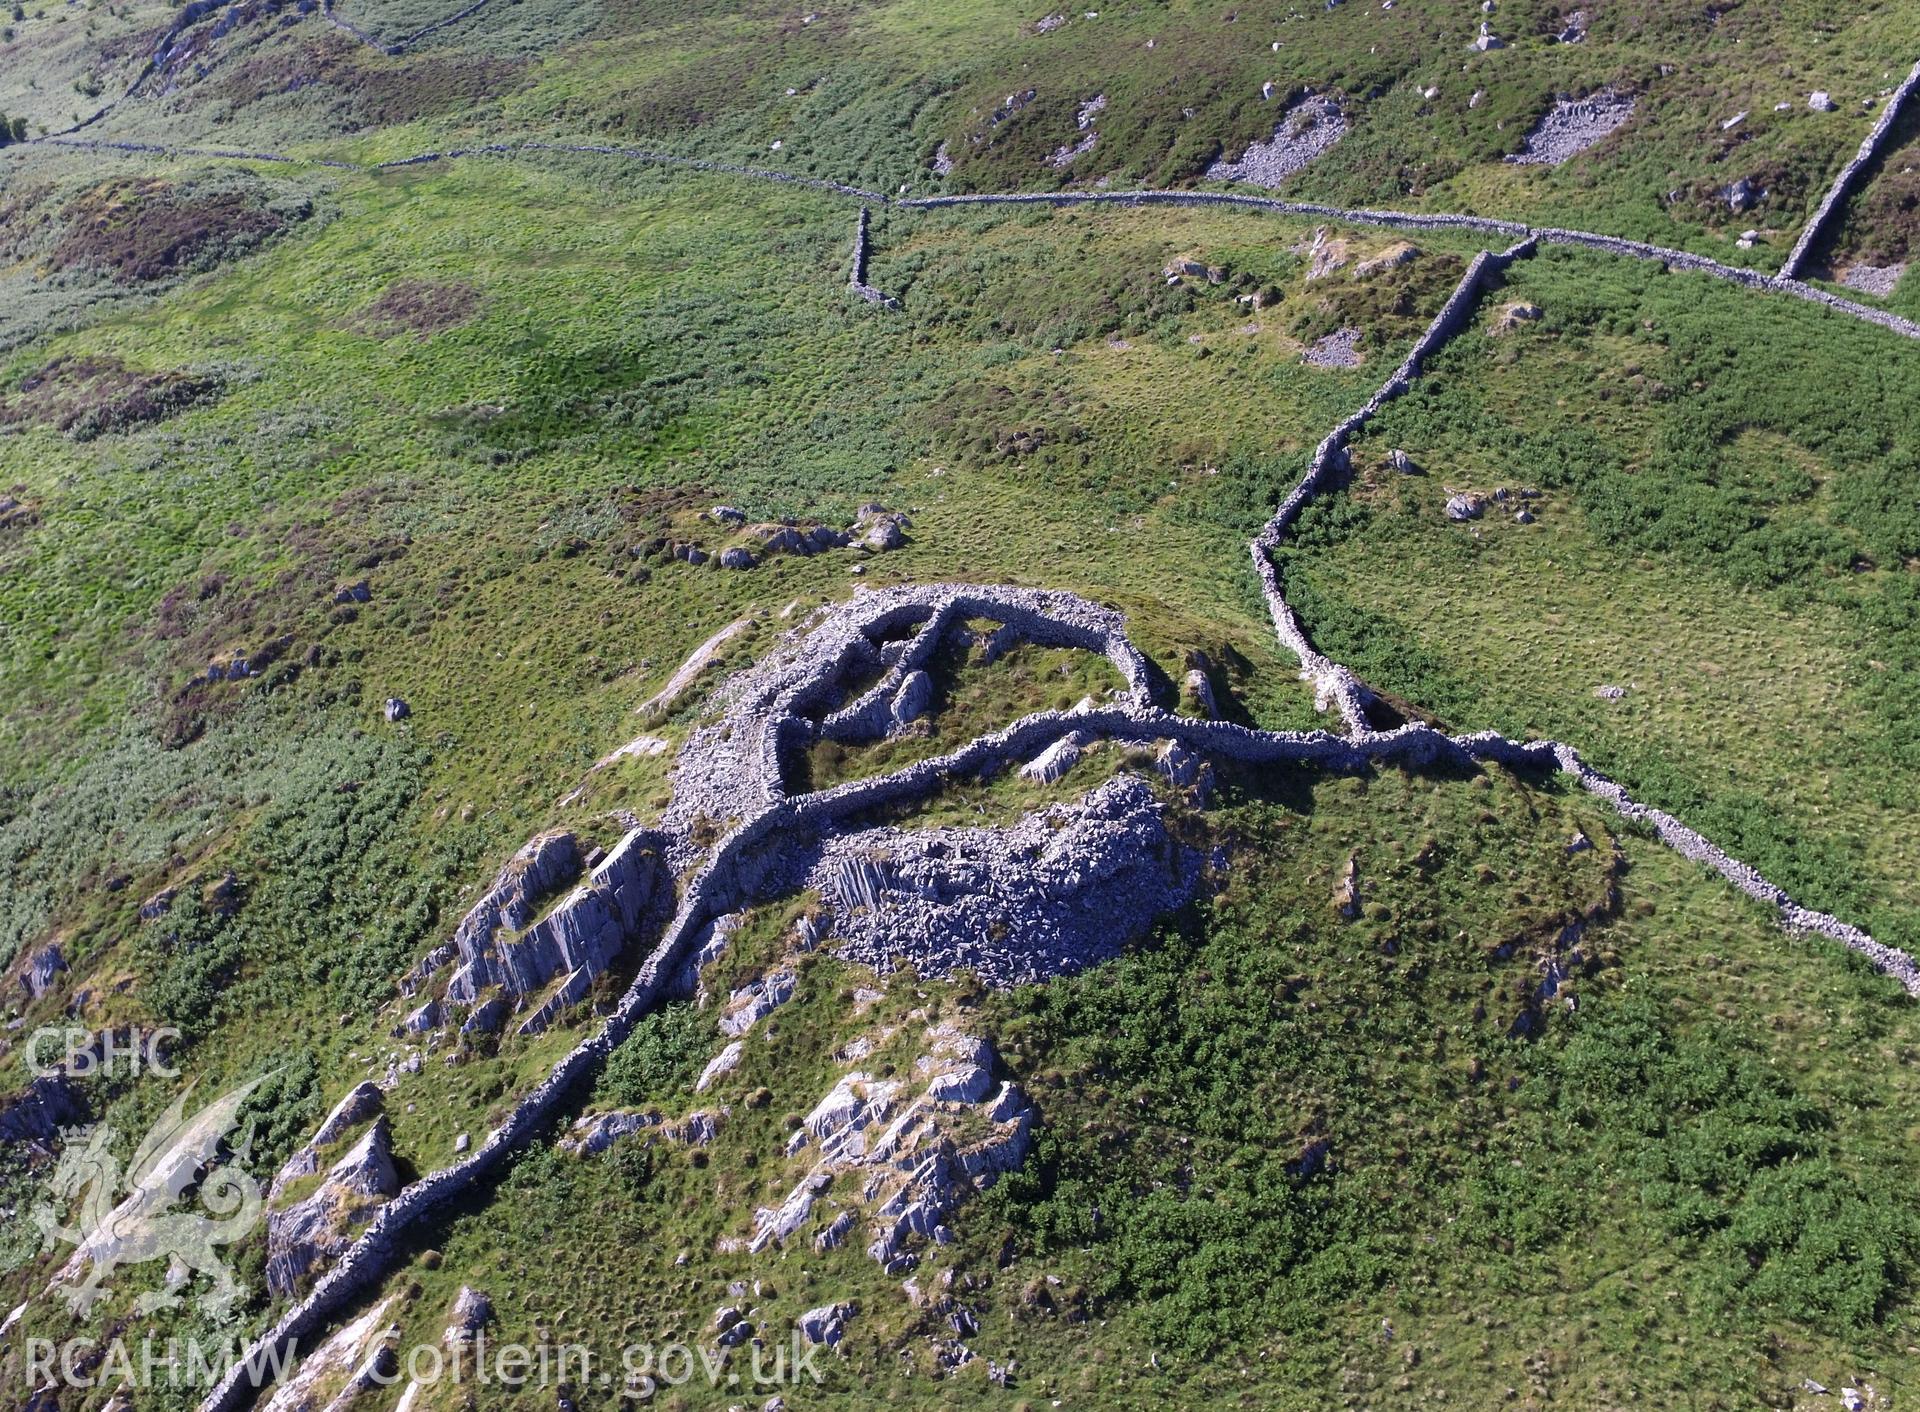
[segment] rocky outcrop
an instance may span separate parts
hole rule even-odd
[[[350,1090],[336,1105],[309,1141],[289,1157],[275,1177],[269,1189],[268,1200],[275,1202],[291,1183],[320,1170],[322,1151],[339,1143],[352,1129],[379,1116],[384,1106],[384,1096],[378,1086],[371,1081],[363,1081]]]
[[[453,1005],[475,1006],[492,990],[511,1002],[536,995],[558,978],[559,982],[519,1027],[521,1033],[534,1033],[549,1026],[562,1011],[582,1000],[591,984],[636,935],[661,918],[671,885],[661,859],[661,838],[650,830],[632,829],[587,878],[537,920],[532,916],[540,896],[578,871],[578,849],[569,833],[541,835],[524,847],[455,933],[454,943],[460,962],[448,980],[444,1000]]]
[[[301,1201],[269,1214],[267,1228],[267,1282],[271,1294],[289,1296],[316,1266],[331,1264],[352,1244],[354,1232],[369,1221],[377,1209],[399,1193],[400,1183],[392,1157],[390,1131],[383,1115],[330,1168],[318,1189]]]
[[[574,1123],[571,1133],[557,1144],[561,1150],[583,1156],[590,1156],[606,1150],[616,1142],[637,1134],[646,1134],[651,1142],[666,1142],[694,1146],[704,1146],[711,1143],[728,1115],[728,1109],[697,1111],[679,1122],[670,1122],[657,1111],[610,1110],[585,1114]]]
[[[825,1205],[833,1211],[812,1241],[817,1250],[843,1244],[860,1220],[868,1222],[868,1254],[890,1274],[899,1274],[917,1262],[911,1247],[916,1240],[952,1238],[943,1223],[969,1196],[1024,1160],[1031,1136],[1032,1110],[1016,1086],[994,1081],[995,1054],[987,1042],[949,1023],[926,1028],[923,1052],[913,1064],[912,1077],[880,1077],[856,1068],[844,1072],[797,1129],[785,1155],[807,1165],[780,1206],[759,1208],[747,1249],[755,1252],[796,1239]],[[848,1053],[872,1052],[891,1032],[848,1046]]]
[[[40,1000],[53,986],[55,977],[68,969],[66,960],[58,945],[49,944],[31,952],[21,975],[21,982],[31,999]]]
[[[62,1128],[81,1124],[89,1118],[87,1106],[79,1090],[65,1074],[36,1076],[18,1095],[0,1101],[0,1143],[50,1142]]]

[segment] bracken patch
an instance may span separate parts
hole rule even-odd
[[[0,398],[0,425],[48,424],[79,440],[157,422],[216,396],[224,384],[216,374],[131,369],[117,357],[74,357],[61,355],[22,379],[15,394]]]
[[[129,178],[104,183],[70,202],[61,214],[65,229],[49,250],[47,262],[51,271],[76,270],[97,273],[121,285],[150,283],[206,267],[237,256],[269,240],[311,212],[306,198],[274,201],[264,183],[212,182],[203,188],[151,178]]]
[[[466,281],[439,282],[416,279],[396,281],[360,313],[355,322],[359,329],[382,338],[407,333],[428,335],[465,323],[474,316],[480,305],[479,291]]]

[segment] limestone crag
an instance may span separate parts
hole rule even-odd
[[[454,944],[461,962],[448,979],[444,999],[448,1004],[475,1007],[494,989],[511,1002],[536,995],[558,976],[561,980],[519,1027],[523,1034],[545,1029],[561,1011],[583,998],[588,988],[634,938],[662,920],[672,888],[661,861],[665,840],[652,830],[633,829],[622,838],[581,884],[537,920],[530,917],[537,894],[526,889],[523,873],[545,859],[540,876],[553,881],[566,875],[557,861],[578,856],[570,835],[544,836],[531,842],[455,932]]]
[[[924,1052],[913,1061],[912,1078],[879,1078],[861,1069],[848,1069],[806,1117],[785,1150],[785,1157],[809,1159],[807,1168],[780,1206],[759,1208],[747,1249],[757,1251],[793,1240],[824,1206],[833,1209],[813,1239],[816,1250],[841,1245],[861,1219],[869,1224],[868,1254],[892,1275],[911,1268],[918,1258],[910,1248],[915,1239],[952,1240],[944,1222],[969,1195],[1021,1163],[1031,1139],[1032,1109],[1016,1086],[993,1080],[996,1058],[987,1042],[950,1024],[936,1024],[923,1031]],[[854,1051],[870,1054],[893,1037],[886,1031]]]
[[[313,1267],[335,1261],[351,1243],[353,1230],[369,1221],[373,1211],[399,1193],[401,1184],[392,1157],[390,1130],[383,1115],[332,1166],[318,1189],[301,1201],[269,1214],[267,1225],[267,1281],[270,1292],[280,1297],[291,1294]]]

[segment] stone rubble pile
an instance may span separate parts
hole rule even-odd
[[[1270,189],[1278,187],[1328,151],[1346,135],[1348,124],[1343,106],[1334,97],[1304,97],[1284,113],[1267,141],[1250,144],[1237,161],[1219,157],[1206,169],[1205,176],[1211,180],[1240,181]]]
[[[1525,165],[1558,165],[1598,144],[1626,123],[1635,111],[1635,99],[1605,88],[1581,100],[1559,99],[1526,136],[1520,151],[1504,158],[1507,163]]]
[[[997,988],[1032,983],[1087,967],[1115,954],[1159,916],[1186,901],[1197,881],[1199,860],[1170,837],[1154,790],[1138,776],[1120,775],[1108,780],[1079,801],[1030,813],[1008,828],[880,829],[827,838],[806,878],[832,913],[837,955],[887,974],[907,964],[923,977],[943,977],[968,968]]]

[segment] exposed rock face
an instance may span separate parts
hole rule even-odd
[[[289,1157],[273,1180],[268,1193],[270,1201],[276,1199],[289,1183],[320,1170],[320,1149],[334,1145],[356,1126],[380,1115],[384,1102],[382,1091],[371,1081],[363,1081],[350,1090],[336,1105],[308,1142]]]
[[[471,1342],[493,1318],[493,1305],[489,1296],[464,1284],[458,1292],[453,1303],[445,1336],[446,1342]]]
[[[1419,247],[1408,242],[1397,242],[1378,254],[1357,264],[1354,269],[1354,279],[1365,279],[1411,263],[1422,255]]]
[[[18,1096],[0,1104],[0,1142],[50,1141],[62,1128],[85,1122],[88,1110],[77,1089],[65,1076],[56,1074],[34,1078]]]
[[[943,1221],[969,1196],[1024,1160],[1033,1122],[1031,1108],[1016,1086],[993,1081],[994,1053],[984,1040],[944,1023],[925,1030],[926,1051],[915,1061],[911,1077],[880,1078],[856,1068],[845,1072],[805,1119],[786,1149],[788,1158],[812,1156],[807,1170],[780,1206],[759,1208],[749,1251],[793,1240],[832,1192],[836,1210],[814,1237],[815,1249],[830,1249],[844,1242],[862,1218],[869,1224],[868,1254],[891,1274],[911,1267],[916,1258],[907,1246],[916,1238],[947,1239]],[[892,1036],[883,1032],[848,1050],[868,1054]]]
[[[845,1302],[814,1308],[803,1313],[796,1322],[796,1326],[809,1343],[836,1347],[844,1336],[846,1321],[858,1314],[858,1302]]]
[[[1049,156],[1048,165],[1057,170],[1065,169],[1080,157],[1093,150],[1097,144],[1098,133],[1094,125],[1098,115],[1107,107],[1107,99],[1103,93],[1080,104],[1076,112],[1076,125],[1080,136],[1073,142],[1061,145]]]
[[[1489,336],[1499,336],[1510,332],[1528,323],[1537,321],[1543,317],[1543,312],[1538,306],[1526,301],[1516,301],[1503,306],[1488,328]]]
[[[737,1039],[730,1043],[706,1065],[694,1086],[694,1092],[704,1092],[715,1082],[737,1068],[744,1054],[744,1043]]]
[[[267,1280],[270,1291],[279,1297],[292,1294],[300,1281],[317,1265],[332,1263],[348,1248],[357,1229],[371,1219],[376,1209],[399,1193],[400,1181],[392,1160],[390,1132],[382,1115],[328,1172],[319,1189],[300,1202],[269,1214]]]
[[[67,970],[67,963],[58,945],[50,944],[31,953],[22,975],[23,985],[32,999],[40,999],[52,986],[56,975]]]
[[[796,983],[794,971],[781,969],[733,993],[719,1022],[720,1031],[732,1038],[743,1036],[756,1024],[792,996]]]
[[[559,1142],[559,1149],[583,1156],[597,1154],[622,1139],[638,1134],[646,1134],[650,1142],[666,1142],[702,1147],[712,1142],[729,1114],[728,1108],[696,1111],[678,1122],[669,1122],[661,1113],[614,1110],[585,1114],[574,1123],[571,1134]]]
[[[301,1362],[297,1370],[274,1387],[261,1412],[345,1412],[364,1394],[388,1393],[399,1369],[392,1347],[398,1333],[388,1317],[397,1296],[386,1296],[351,1322],[342,1326]],[[344,1375],[345,1383],[330,1399],[326,1396],[333,1379]]]
[[[1520,151],[1504,158],[1509,163],[1525,165],[1558,165],[1598,144],[1626,123],[1636,110],[1633,98],[1605,88],[1581,100],[1560,98],[1526,136]]]
[[[1244,182],[1270,189],[1278,187],[1330,149],[1345,136],[1348,126],[1343,107],[1336,98],[1311,96],[1303,98],[1286,111],[1267,142],[1250,144],[1237,162],[1219,158],[1204,173],[1209,179]]]
[[[456,931],[454,943],[460,963],[449,979],[444,996],[449,1004],[478,1006],[491,990],[512,1001],[533,996],[559,977],[559,982],[518,1028],[522,1034],[544,1029],[567,1007],[578,1002],[624,947],[670,905],[670,883],[660,859],[660,839],[648,830],[630,831],[580,885],[536,921],[532,918],[540,898],[578,872],[579,856],[573,836],[563,833],[540,835],[520,851]]]
[[[885,973],[910,961],[923,976],[941,976],[969,966],[993,986],[1030,983],[1107,958],[1160,914],[1185,901],[1197,878],[1197,862],[1167,834],[1154,792],[1137,776],[1118,776],[1077,802],[1030,814],[1009,828],[884,829],[826,840],[808,878],[833,912],[841,956]]]
[[[715,660],[726,643],[750,630],[754,626],[752,618],[743,618],[725,626],[699,646],[673,675],[659,693],[642,705],[640,709],[643,714],[663,713],[674,705],[705,669]]]

